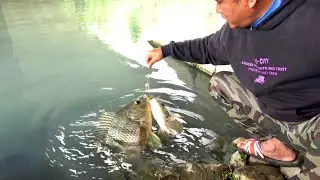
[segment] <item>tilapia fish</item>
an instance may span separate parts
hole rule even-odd
[[[152,112],[153,117],[157,122],[159,126],[159,134],[161,134],[163,136],[174,136],[179,134],[182,132],[183,126],[181,122],[183,121],[180,115],[175,113],[173,114],[171,114],[162,102],[161,103],[157,97],[150,97],[150,104]]]
[[[117,112],[106,112],[101,115],[95,130],[95,135],[101,144],[110,146],[122,151],[130,151],[139,152],[149,145],[157,146],[161,146],[161,141],[157,136],[152,133],[152,114],[150,106],[150,98],[146,95],[141,95],[136,99],[123,107]]]

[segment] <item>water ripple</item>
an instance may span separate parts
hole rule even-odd
[[[56,130],[51,134],[48,146],[44,155],[48,158],[50,167],[65,167],[69,172],[68,174],[73,177],[78,177],[90,174],[90,177],[97,177],[95,179],[104,178],[106,170],[110,174],[118,172],[123,172],[134,173],[134,168],[136,168],[136,164],[132,161],[128,155],[116,153],[106,147],[102,147],[99,143],[95,142],[93,135],[93,129],[96,124],[97,118],[103,110],[101,109],[96,112],[92,112],[83,115],[77,120],[72,121],[69,125],[64,127],[62,126],[52,127]],[[142,156],[140,158],[145,160],[156,157],[168,161],[179,163],[183,163],[189,160],[193,157],[197,155],[200,147],[207,143],[206,140],[211,138],[216,135],[208,129],[188,128],[184,127],[183,132],[175,137],[171,138],[169,142],[161,149],[143,152]],[[181,110],[180,115],[190,115],[190,112]],[[153,132],[157,129],[153,127]],[[179,110],[172,108],[176,111],[180,111]]]

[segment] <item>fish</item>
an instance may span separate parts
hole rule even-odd
[[[150,104],[150,99],[147,94],[143,94],[138,97],[126,105],[122,107],[116,112],[104,112],[98,117],[98,121],[94,132],[97,139],[100,144],[108,146],[122,152],[140,152],[147,147],[154,146],[150,148],[156,148],[161,147],[161,141],[157,137],[152,131],[152,114]]]
[[[150,97],[150,103],[152,114],[153,117],[159,126],[159,129],[158,133],[162,135],[160,136],[165,136],[169,137],[171,136],[175,136],[181,133],[183,129],[183,127],[182,122],[183,122],[182,118],[179,114],[175,113],[171,113],[167,108],[162,102],[160,102],[158,97]]]

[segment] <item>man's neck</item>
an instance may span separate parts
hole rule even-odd
[[[265,14],[270,7],[273,1],[274,0],[259,0],[261,1],[257,1],[256,9],[257,11],[255,12],[257,12],[254,18],[255,19],[254,22],[256,21]]]
[[[273,1],[274,0],[260,0],[258,1],[257,1],[255,6],[253,7],[251,11],[253,12],[244,24],[246,24],[247,27],[251,27],[253,23],[254,23],[261,17],[265,14],[270,7]]]
[[[256,11],[259,13],[257,13],[259,18],[253,23],[251,25],[251,29],[259,27],[263,21],[264,21],[274,12],[280,7],[283,2],[283,0],[272,0],[271,4],[270,4],[267,2],[265,2],[264,6],[261,6],[261,11]]]

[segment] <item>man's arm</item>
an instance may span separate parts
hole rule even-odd
[[[229,63],[225,57],[224,48],[220,42],[221,40],[221,30],[215,33],[210,35],[203,38],[199,38],[191,40],[188,40],[180,42],[176,42],[172,41],[168,44],[160,47],[163,53],[163,57],[170,56],[177,59],[184,61],[202,64],[224,65],[228,65]]]

